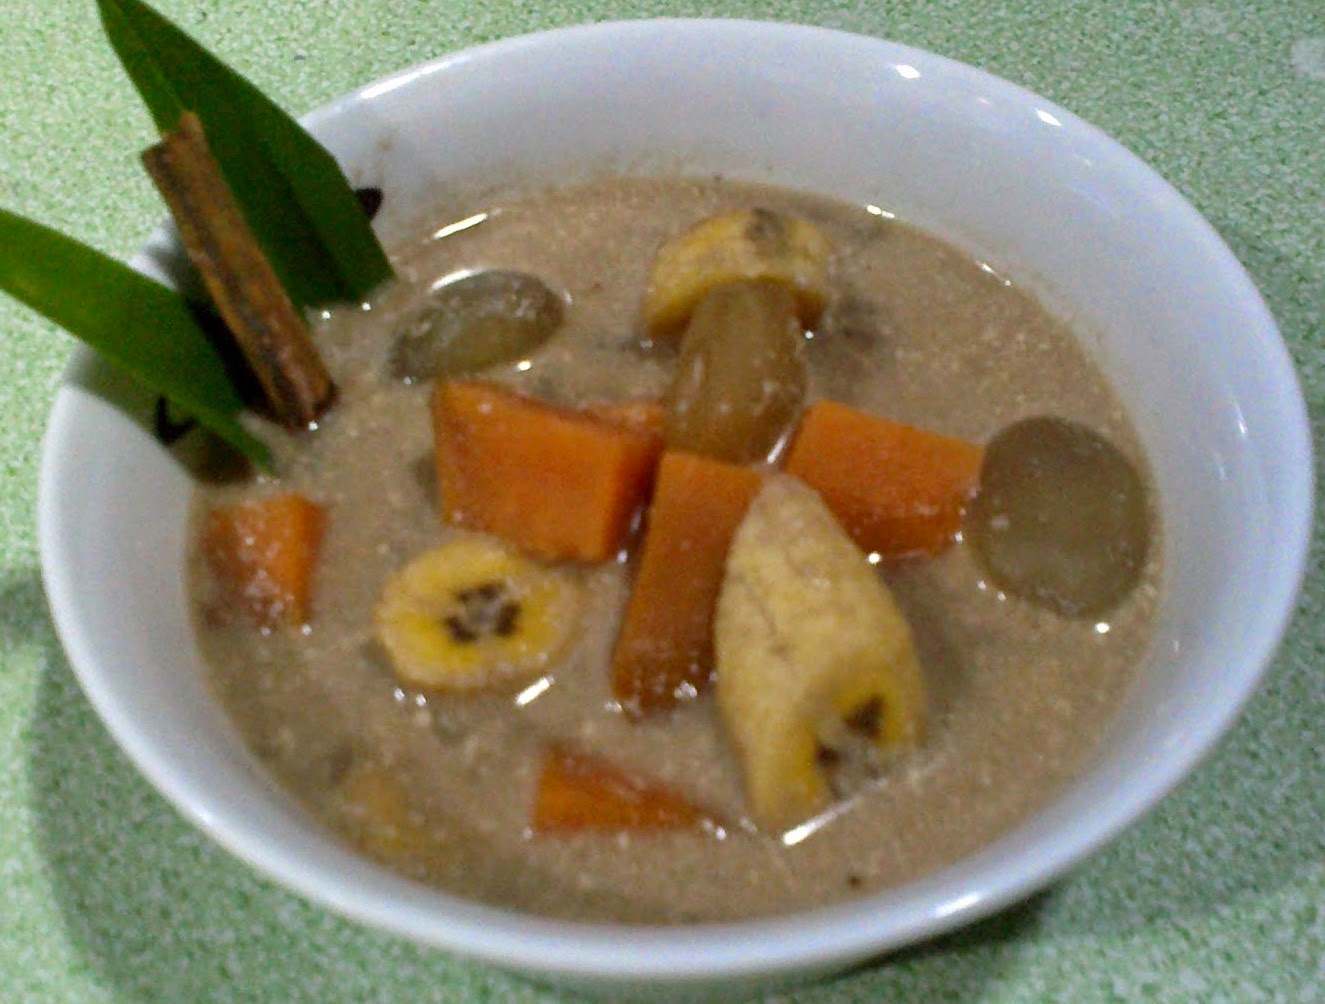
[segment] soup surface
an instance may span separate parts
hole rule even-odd
[[[669,387],[675,348],[641,346],[635,320],[650,261],[661,241],[724,209],[766,206],[812,220],[836,245],[836,294],[808,341],[809,394],[981,444],[1021,417],[1049,414],[1079,421],[1103,434],[1144,471],[1134,435],[1114,396],[1070,332],[1028,295],[981,262],[899,221],[818,197],[728,181],[619,179],[537,194],[487,208],[460,207],[437,234],[396,254],[399,283],[367,306],[330,313],[318,324],[318,342],[340,387],[339,401],[316,432],[280,442],[279,475],[201,487],[197,510],[290,489],[318,501],[329,513],[308,626],[262,630],[224,611],[202,556],[190,568],[198,636],[217,691],[246,740],[283,786],[351,843],[402,871],[468,897],[560,917],[669,923],[730,919],[794,911],[906,881],[951,863],[1008,831],[1075,774],[1098,741],[1142,656],[1156,602],[1155,546],[1140,585],[1104,616],[1076,620],[998,593],[961,541],[935,557],[880,566],[913,629],[928,689],[928,738],[795,835],[759,834],[746,820],[740,771],[709,693],[668,714],[632,722],[613,701],[606,667],[631,581],[630,559],[572,569],[584,583],[585,608],[574,640],[544,678],[521,689],[462,696],[417,693],[399,684],[374,635],[373,610],[388,579],[411,559],[457,533],[438,517],[427,384],[404,384],[389,372],[393,335],[423,291],[456,271],[492,267],[527,271],[569,295],[564,323],[553,338],[526,358],[482,374],[534,396],[571,405],[660,398]],[[668,783],[729,823],[721,831],[552,835],[531,833],[529,822],[540,752],[551,742],[605,755],[623,768]],[[366,826],[364,800],[347,794],[347,779],[384,772],[394,783],[368,800],[403,801],[412,836],[383,836]]]

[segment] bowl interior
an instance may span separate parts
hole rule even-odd
[[[1023,895],[1083,857],[1155,802],[1201,758],[1250,694],[1284,627],[1303,571],[1310,513],[1310,445],[1297,381],[1272,320],[1242,269],[1211,228],[1160,178],[1094,128],[1024,90],[942,58],[873,39],[814,29],[743,22],[622,22],[541,34],[480,47],[388,78],[313,114],[307,120],[359,184],[379,184],[387,195],[380,224],[388,238],[418,225],[449,187],[545,185],[612,171],[726,174],[811,189],[883,208],[954,240],[1033,288],[1071,321],[1121,394],[1150,456],[1161,500],[1167,581],[1157,634],[1138,682],[1090,771],[1022,829],[953,868],[895,891],[799,918],[687,931],[610,929],[531,920],[419,889],[349,855],[269,785],[209,696],[189,629],[182,578],[189,481],[136,421],[132,394],[84,355],[55,400],[41,474],[40,537],[49,598],[71,661],[100,715],[145,774],[190,817],[232,850],[299,891],[361,920],[517,968],[589,978],[689,980],[829,968],[970,920]],[[137,262],[157,269],[166,237]]]

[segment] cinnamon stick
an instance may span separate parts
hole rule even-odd
[[[209,146],[198,115],[185,110],[175,131],[143,154],[143,163],[176,220],[186,252],[255,375],[275,419],[290,429],[305,428],[314,423],[335,397],[335,386],[315,346],[305,320],[285,290],[243,216]]]

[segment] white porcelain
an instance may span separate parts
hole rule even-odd
[[[555,182],[607,170],[713,172],[777,181],[876,205],[956,239],[1070,314],[1127,404],[1151,458],[1162,501],[1167,578],[1158,631],[1137,683],[1089,770],[1016,832],[938,874],[864,899],[797,916],[740,924],[664,929],[558,923],[464,902],[395,877],[341,848],[267,781],[209,695],[188,625],[181,572],[190,484],[179,468],[113,400],[125,400],[86,354],[77,359],[51,413],[40,479],[40,547],[51,606],[72,666],[110,731],[148,778],[195,823],[261,872],[346,916],[444,949],[535,975],[614,992],[635,989],[730,994],[775,980],[821,974],[980,918],[1049,883],[1151,808],[1206,754],[1252,693],[1284,630],[1304,569],[1309,533],[1312,457],[1304,406],[1288,356],[1257,290],[1213,229],[1161,178],[1098,130],[1031,93],[952,61],[884,41],[805,27],[732,21],[648,21],[605,24],[527,36],[464,51],[392,76],[313,113],[307,121],[348,167],[351,178],[385,188],[388,232],[421,217],[438,190],[455,180]],[[137,264],[154,271],[165,238],[159,235]]]

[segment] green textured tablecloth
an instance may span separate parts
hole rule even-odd
[[[720,0],[630,4],[616,0],[159,0],[157,6],[297,113],[383,73],[473,42],[558,25],[628,16],[717,15],[795,20],[880,35],[972,63],[1044,94],[1108,131],[1175,183],[1221,232],[1263,291],[1300,367],[1321,453],[1325,379],[1325,7],[1323,0],[1175,0],[1147,3],[926,0]],[[71,342],[49,325],[0,296],[0,1001],[541,1001],[561,998],[494,971],[355,927],[273,886],[195,833],[136,773],[89,709],[62,654],[44,606],[35,541],[36,469],[48,407]],[[1067,879],[1028,903],[972,929],[780,1001],[1325,1001],[1325,578],[1318,537],[1301,607],[1266,684],[1215,756],[1153,815]],[[135,157],[151,136],[148,121],[100,33],[93,0],[0,0],[0,204],[52,224],[116,255],[128,255],[163,212]]]

